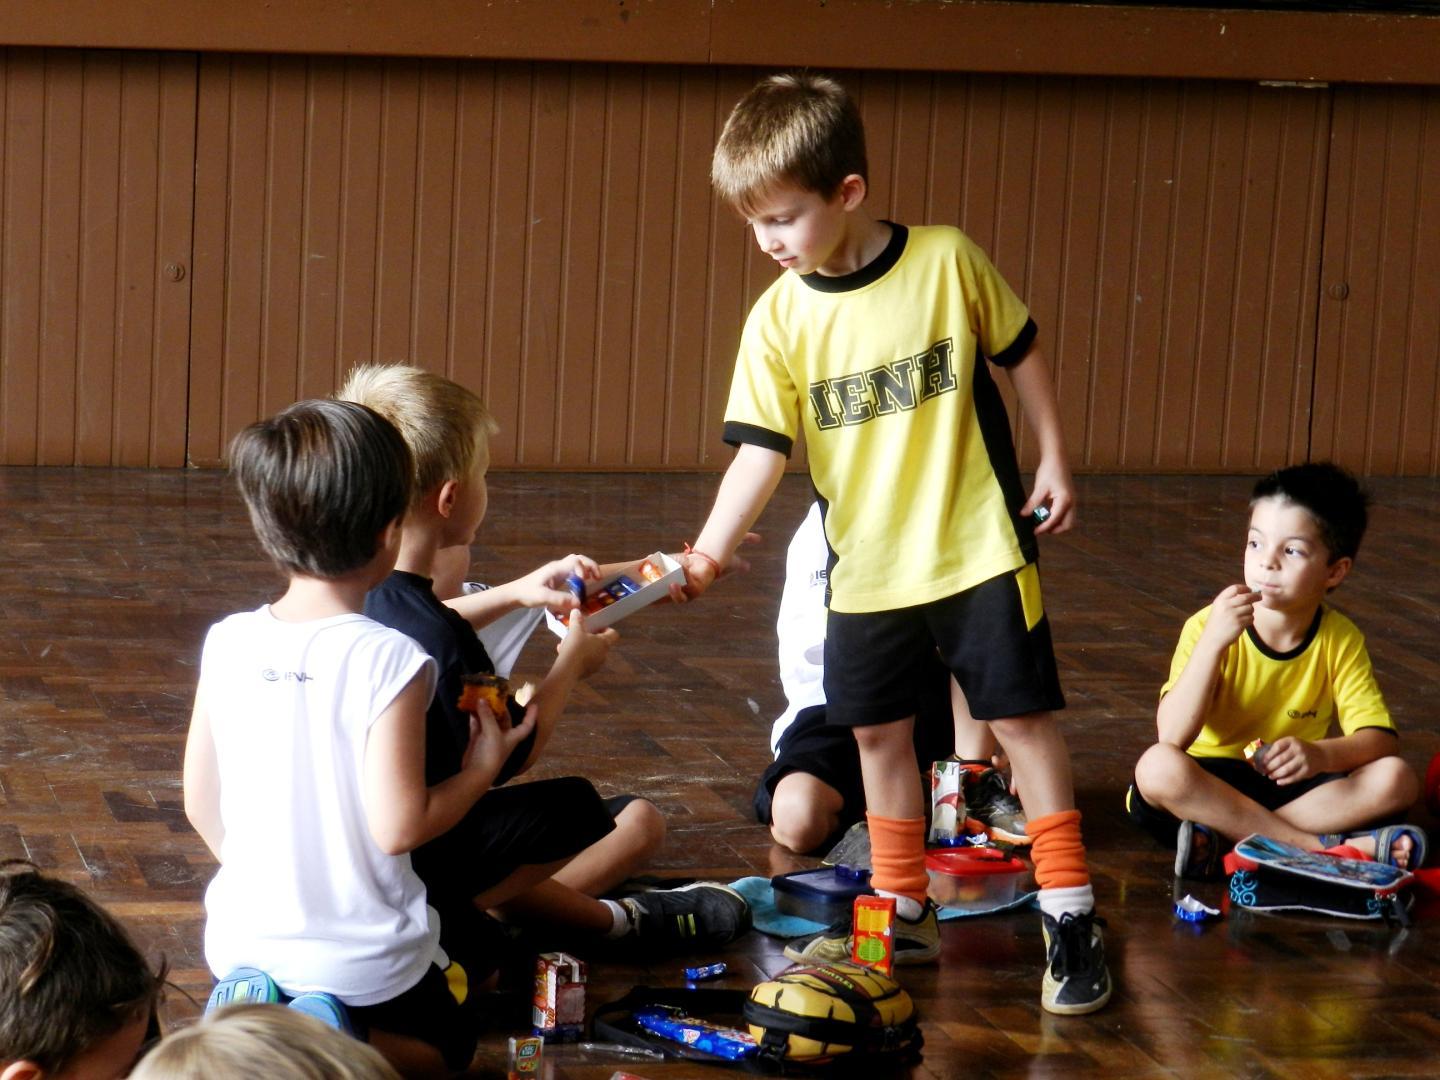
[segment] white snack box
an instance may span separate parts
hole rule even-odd
[[[684,569],[679,563],[665,554],[657,551],[648,556],[648,560],[664,570],[663,576],[652,582],[645,583],[638,590],[585,617],[585,626],[592,630],[600,630],[612,625],[634,612],[668,596],[670,583],[677,582],[683,585],[685,581]],[[598,581],[586,581],[586,596],[592,596],[621,577],[629,577],[639,585],[643,581],[637,568],[646,560],[642,559],[611,575]],[[562,639],[569,629],[555,614],[546,610],[546,623],[553,632]]]

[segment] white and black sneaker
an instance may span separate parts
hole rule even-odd
[[[1100,928],[1105,924],[1090,911],[1082,914],[1066,913],[1057,920],[1042,912],[1042,927],[1047,950],[1047,958],[1042,987],[1041,1005],[1046,1011],[1061,1015],[1080,1015],[1099,1010],[1109,999],[1113,988],[1105,961],[1103,939]]]
[[[636,938],[644,947],[671,950],[705,947],[728,944],[752,928],[752,918],[748,903],[740,893],[721,883],[702,881],[672,889],[650,891],[623,898],[619,902],[627,912]]]

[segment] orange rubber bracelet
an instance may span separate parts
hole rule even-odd
[[[694,549],[689,542],[683,544],[683,553],[696,556],[709,564],[714,569],[716,578],[723,575],[724,571],[719,562],[709,555],[701,551]]]

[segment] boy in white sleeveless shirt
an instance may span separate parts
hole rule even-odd
[[[287,996],[324,992],[341,1000],[361,1032],[402,1071],[427,1074],[465,1068],[474,1052],[475,1032],[447,987],[437,919],[407,852],[453,826],[490,786],[503,761],[534,725],[529,719],[503,733],[493,718],[475,719],[462,771],[431,788],[425,786],[423,730],[434,681],[434,663],[414,641],[362,615],[365,593],[393,567],[412,483],[409,452],[395,428],[364,405],[306,400],[242,431],[231,446],[231,465],[262,547],[288,578],[287,591],[275,603],[231,616],[212,627],[205,644],[184,766],[185,812],[221,864],[206,893],[205,958],[217,978],[244,966],[264,970]]]

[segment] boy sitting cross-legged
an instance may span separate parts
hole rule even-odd
[[[1101,1008],[1112,993],[1063,736],[1052,714],[1064,704],[1040,588],[1036,534],[1062,532],[1073,523],[1074,496],[1053,385],[1027,309],[976,245],[955,228],[891,223],[869,213],[864,125],[858,108],[837,82],[806,72],[767,77],[743,97],[728,117],[714,156],[712,177],[720,194],[746,218],[762,251],[783,271],[753,307],[743,329],[723,434],[738,449],[686,564],[689,594],[700,595],[732,561],[738,545],[775,490],[796,440],[803,434],[830,552],[824,670],[827,723],[850,727],[858,745],[877,892],[897,899],[896,963],[934,961],[940,954],[939,926],[926,894],[924,802],[915,777],[914,737],[923,664],[937,652],[961,688],[973,716],[988,724],[1007,754],[1028,819],[1047,956],[1040,1001],[1047,1011],[1076,1015]],[[1028,497],[1021,480],[1004,403],[989,366],[1005,370],[1037,439],[1041,455]],[[849,927],[838,926],[786,952],[803,962],[846,957],[852,945]]]
[[[1411,825],[1372,826],[1404,814],[1421,790],[1414,771],[1397,754],[1397,733],[1374,677],[1363,637],[1351,621],[1324,601],[1350,572],[1367,522],[1367,498],[1354,478],[1333,464],[1315,463],[1277,470],[1254,485],[1242,583],[1229,586],[1184,625],[1156,716],[1160,740],[1140,757],[1126,802],[1131,817],[1163,842],[1177,844],[1176,876],[1202,878],[1219,876],[1224,845],[1256,832],[1312,851],[1343,844],[1395,866],[1416,868],[1425,860],[1426,836]],[[1256,739],[1263,742],[1250,762],[1244,752]]]
[[[706,882],[614,900],[597,898],[629,877],[663,841],[664,821],[651,803],[631,797],[602,800],[588,779],[569,777],[498,787],[484,795],[454,829],[414,852],[415,865],[442,914],[452,905],[497,910],[503,918],[605,938],[634,937],[644,946],[672,950],[725,943],[750,927],[749,909],[742,897],[724,885]],[[570,610],[578,603],[563,583],[569,573],[598,578],[599,567],[577,554],[545,565],[517,581],[442,603],[432,585],[445,551],[472,544],[487,507],[488,438],[496,426],[477,396],[453,381],[408,365],[362,366],[351,373],[338,397],[366,404],[391,421],[405,438],[415,462],[415,493],[404,523],[396,569],[370,592],[365,613],[417,640],[439,664],[439,684],[426,721],[426,767],[432,782],[456,771],[470,717],[458,707],[463,676],[494,670],[475,628],[519,605]],[[600,667],[617,636],[614,630],[590,633],[574,610],[556,660],[523,711],[511,701],[513,715],[534,715],[534,731],[502,771],[501,780],[526,770],[545,747],[575,683]]]
[[[465,1068],[473,1055],[477,1019],[456,1000],[442,971],[441,926],[407,853],[453,827],[491,785],[510,752],[534,729],[532,716],[503,731],[493,716],[475,716],[455,774],[427,785],[424,758],[425,711],[434,687],[434,663],[414,641],[363,616],[364,597],[394,566],[413,481],[408,448],[392,426],[369,408],[327,400],[299,402],[237,435],[229,459],[261,546],[287,577],[285,594],[272,604],[222,620],[207,634],[184,762],[184,802],[187,815],[220,864],[206,892],[205,955],[212,972],[223,979],[244,968],[265,972],[286,998],[328,994],[347,1007],[352,1024],[405,1075],[434,1076]]]

